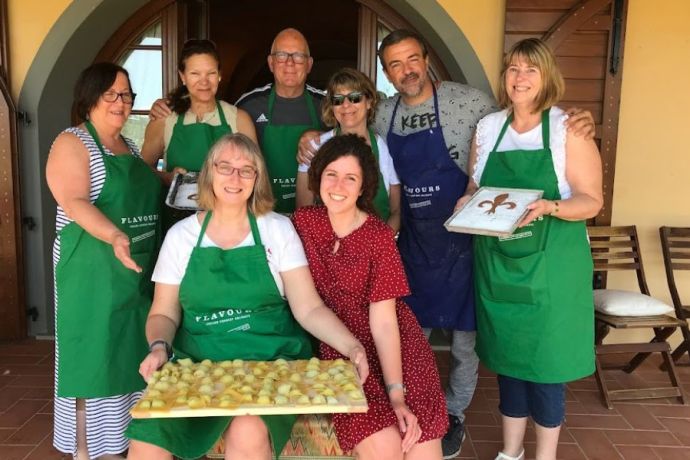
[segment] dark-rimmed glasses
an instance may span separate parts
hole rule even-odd
[[[332,95],[330,99],[333,106],[338,106],[343,104],[346,98],[353,104],[356,104],[361,102],[364,95],[361,91],[355,91],[345,95],[339,94]]]
[[[294,52],[290,53],[281,51],[278,51],[271,54],[275,60],[279,63],[286,63],[290,57],[295,64],[304,64],[309,56],[307,54],[300,52]]]
[[[213,164],[220,175],[231,176],[236,170],[239,177],[243,179],[251,179],[255,178],[257,174],[257,170],[250,166],[245,166],[238,168],[232,166],[226,162],[214,162]]]
[[[137,94],[128,91],[122,92],[118,92],[110,90],[102,94],[103,101],[111,103],[116,102],[118,98],[121,98],[123,103],[128,104],[133,104]]]

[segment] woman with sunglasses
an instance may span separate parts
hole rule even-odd
[[[178,65],[178,71],[181,83],[168,97],[173,112],[169,116],[150,121],[146,129],[142,152],[143,157],[150,166],[155,169],[160,158],[164,158],[164,171],[160,173],[164,185],[169,186],[175,173],[198,172],[210,148],[216,140],[227,133],[240,132],[256,141],[256,136],[253,123],[248,114],[232,105],[216,99],[220,80],[220,59],[215,46],[211,41],[194,39],[186,42],[180,54]],[[165,228],[189,213],[174,212],[165,206],[164,211]]]
[[[83,123],[62,132],[53,143],[46,166],[47,183],[57,203],[56,232],[54,251],[56,333],[55,338],[55,375],[54,447],[78,460],[115,458],[129,447],[123,432],[130,419],[129,412],[146,383],[137,372],[137,363],[147,354],[147,344],[143,336],[145,323],[154,290],[150,278],[159,238],[160,181],[142,159],[134,143],[120,135],[131,111],[134,98],[127,71],[114,63],[97,63],[84,70],[76,83],[74,106]]]
[[[322,117],[325,124],[335,128],[321,135],[318,144],[314,144],[315,149],[336,135],[355,134],[365,139],[366,144],[370,146],[379,166],[379,183],[374,200],[374,210],[396,233],[400,228],[400,182],[396,173],[385,141],[375,133],[371,125],[374,121],[378,95],[371,80],[360,71],[350,68],[343,68],[330,78],[327,89],[328,96],[322,104]],[[296,201],[298,207],[314,204],[315,191],[310,190],[308,186],[308,175],[309,165],[303,163],[298,166]]]
[[[357,459],[440,460],[442,456],[441,439],[448,427],[448,416],[434,356],[430,346],[412,311],[402,298],[409,294],[409,288],[392,230],[373,214],[373,201],[378,189],[379,168],[371,149],[359,135],[347,134],[334,137],[322,145],[313,160],[308,174],[309,186],[325,205],[299,208],[292,217],[303,244],[318,293],[365,347],[371,372],[363,387],[370,408],[365,414],[334,414],[333,419],[340,446],[346,450],[353,450]],[[342,355],[325,343],[320,348],[321,359],[338,359]]]
[[[356,364],[361,378],[365,381],[368,373],[367,360],[362,345],[324,304],[315,290],[301,242],[288,218],[272,211],[274,202],[265,163],[257,145],[245,135],[238,133],[222,137],[210,151],[199,176],[199,204],[205,210],[176,223],[166,235],[153,275],[156,286],[154,301],[146,325],[146,334],[151,351],[138,368],[146,380],[171,357],[171,348],[177,358],[219,361],[234,359],[256,360],[299,359],[312,357],[311,340],[302,327],[318,339],[327,343]],[[225,458],[267,460],[281,452],[290,435],[296,415],[252,416],[132,420],[127,433],[132,440],[128,457],[135,460],[171,460],[173,454],[184,459],[202,457],[222,435],[225,445]],[[238,314],[225,315],[230,307]]]

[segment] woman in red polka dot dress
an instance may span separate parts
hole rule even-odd
[[[446,433],[448,421],[445,402],[433,353],[414,315],[401,298],[410,292],[391,229],[372,212],[372,201],[377,189],[378,166],[370,148],[360,136],[342,134],[322,144],[309,169],[309,187],[325,205],[298,209],[293,216],[295,226],[302,240],[316,288],[323,299],[365,347],[370,367],[370,375],[363,385],[370,411],[363,414],[335,414],[333,418],[339,443],[344,450],[353,450],[360,460],[387,458],[435,460],[442,457],[440,438]],[[342,357],[339,353],[325,344],[320,345],[320,354],[323,359],[333,359]]]

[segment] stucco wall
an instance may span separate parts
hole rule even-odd
[[[8,13],[11,74],[12,95],[16,101],[18,99],[21,87],[25,79],[30,66],[40,46],[51,28],[72,0],[8,0]]]

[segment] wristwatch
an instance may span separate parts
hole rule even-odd
[[[164,345],[168,360],[172,357],[172,349],[170,344],[166,341],[162,339],[157,339],[150,343],[149,348],[149,352],[153,352],[155,347],[158,345],[162,344]]]
[[[389,393],[393,390],[399,389],[403,389],[403,394],[406,394],[406,388],[404,384],[402,383],[392,383],[390,384],[386,384],[386,392]]]

